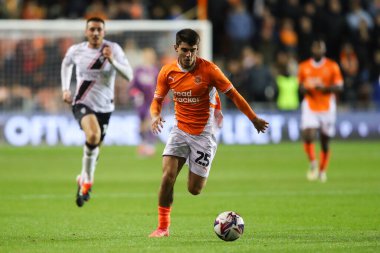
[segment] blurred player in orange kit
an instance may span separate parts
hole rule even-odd
[[[341,72],[337,63],[332,60],[325,57],[326,48],[324,40],[317,39],[313,41],[311,48],[312,54],[312,58],[300,63],[298,76],[301,93],[305,95],[302,103],[301,128],[304,145],[304,149],[310,162],[310,168],[307,174],[308,180],[315,180],[319,179],[322,183],[327,181],[326,171],[330,156],[329,142],[331,137],[335,136],[336,107],[336,103],[335,94],[342,91],[343,87],[343,80]],[[314,142],[318,132],[321,146],[319,166],[316,158]]]
[[[160,133],[165,121],[161,115],[163,100],[170,90],[173,94],[175,117],[175,124],[171,131],[163,153],[163,160],[162,164],[163,174],[159,191],[158,210],[158,228],[151,233],[149,237],[160,237],[169,236],[170,216],[173,199],[174,186],[176,179],[187,159],[189,164],[188,185],[188,191],[194,195],[200,194],[206,183],[216,151],[217,145],[214,133],[217,116],[214,111],[218,104],[216,96],[217,90],[223,93],[234,102],[238,109],[247,116],[259,133],[264,133],[268,126],[266,121],[258,117],[243,97],[237,91],[232,84],[215,64],[197,56],[200,39],[199,35],[192,29],[184,29],[177,32],[174,48],[177,54],[177,60],[163,66],[159,74],[155,93],[150,109],[153,133]]]

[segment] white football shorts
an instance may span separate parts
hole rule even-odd
[[[330,137],[334,136],[336,131],[335,127],[336,119],[336,108],[335,104],[332,104],[329,111],[321,112],[317,112],[313,111],[309,108],[308,104],[305,100],[302,102],[302,106],[301,108],[302,112],[301,117],[301,128],[302,130],[310,128],[319,129],[326,135]]]
[[[192,135],[185,132],[181,130],[176,126],[174,126],[170,133],[169,138],[166,144],[165,148],[163,152],[163,156],[168,155],[182,157],[186,159],[189,167],[190,171],[202,177],[207,178],[210,172],[211,168],[212,162],[216,153],[217,148],[217,144],[215,136],[211,134],[203,133],[199,135]]]

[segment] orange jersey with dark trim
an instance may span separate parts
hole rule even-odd
[[[232,84],[219,68],[213,63],[198,57],[196,60],[195,67],[190,71],[183,70],[179,65],[177,61],[164,65],[159,73],[157,83],[155,94],[155,98],[164,98],[170,90],[172,91],[174,104],[175,115],[179,129],[194,135],[198,135],[202,133],[210,117],[210,108],[215,108],[215,97],[217,93],[213,87],[224,93],[233,88]]]
[[[305,94],[305,98],[311,110],[314,111],[320,112],[329,110],[331,101],[336,97],[333,93],[323,93],[313,88],[317,85],[331,86],[336,85],[343,85],[343,80],[341,72],[337,63],[334,61],[327,58],[324,58],[321,63],[317,65],[312,59],[307,60],[301,63],[299,67],[298,80],[299,84],[303,84],[305,88],[310,89],[311,94]]]

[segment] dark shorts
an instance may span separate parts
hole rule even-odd
[[[85,105],[81,104],[74,104],[72,108],[73,113],[75,118],[78,122],[81,128],[81,121],[83,117],[90,114],[94,114],[96,117],[100,127],[101,131],[101,140],[102,142],[106,134],[106,130],[107,130],[111,114],[111,112],[109,113],[99,113],[95,112],[91,109]]]

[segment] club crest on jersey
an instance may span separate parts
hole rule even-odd
[[[200,84],[202,80],[201,77],[202,76],[195,76],[194,79],[194,83],[198,85]]]
[[[86,112],[86,108],[84,107],[82,108],[81,108],[80,112],[83,114],[87,113]]]

